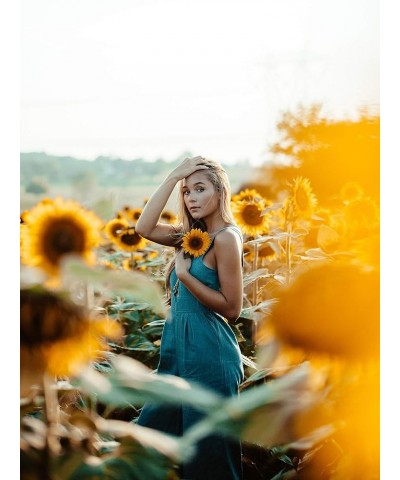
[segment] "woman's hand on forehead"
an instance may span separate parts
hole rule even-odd
[[[200,155],[195,157],[188,157],[183,160],[180,165],[177,166],[174,170],[175,175],[177,176],[179,180],[183,179],[187,177],[198,170],[202,170],[210,168],[206,164],[206,159]]]

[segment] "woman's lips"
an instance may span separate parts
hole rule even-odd
[[[201,207],[192,207],[191,206],[190,211],[193,211],[200,208]]]

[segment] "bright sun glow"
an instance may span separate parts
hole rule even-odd
[[[70,155],[90,159],[100,155],[115,155],[123,158],[174,159],[185,151],[198,152],[229,163],[247,159],[255,166],[268,159],[267,146],[276,139],[275,125],[282,110],[295,108],[298,103],[321,102],[329,115],[351,115],[361,106],[377,105],[379,101],[378,1],[374,0],[337,0],[333,2],[287,0],[279,2],[268,0],[193,1],[87,0],[83,2],[55,2],[51,0],[23,1],[21,20],[22,68],[21,111],[21,150]]]

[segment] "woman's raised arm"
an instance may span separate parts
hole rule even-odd
[[[204,165],[204,158],[200,156],[187,158],[171,172],[151,196],[145,206],[135,227],[136,232],[143,237],[160,244],[173,247],[176,243],[176,237],[173,236],[177,232],[172,225],[159,222],[160,216],[172,192],[178,181],[188,176],[197,170],[209,168]]]

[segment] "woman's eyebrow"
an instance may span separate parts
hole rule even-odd
[[[195,182],[197,183],[193,184],[193,186],[200,185],[198,184],[204,185],[206,185],[202,182]],[[183,185],[183,189],[186,189],[190,187],[184,186]]]

